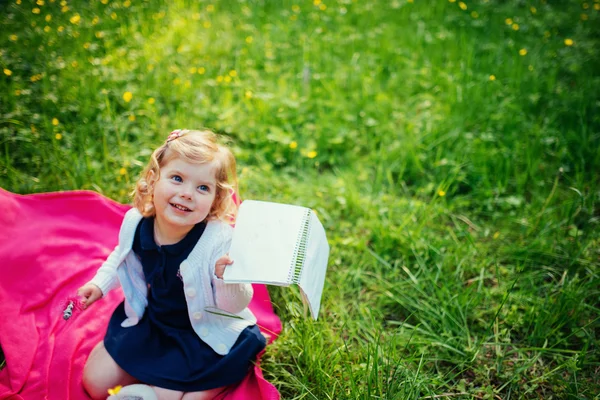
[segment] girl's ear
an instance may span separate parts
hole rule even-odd
[[[153,189],[153,187],[157,179],[158,178],[156,172],[155,174],[154,170],[150,170],[149,172],[148,170],[148,177],[147,181],[149,186]]]

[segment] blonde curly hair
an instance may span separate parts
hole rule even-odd
[[[166,142],[154,151],[133,192],[133,204],[144,217],[153,217],[156,213],[153,202],[154,184],[160,177],[160,169],[171,160],[178,158],[193,164],[202,164],[215,161],[216,192],[214,201],[206,220],[219,219],[231,224],[235,219],[237,207],[233,197],[237,190],[236,160],[231,151],[226,147],[218,143],[216,134],[209,130],[202,130],[178,130],[172,132]]]

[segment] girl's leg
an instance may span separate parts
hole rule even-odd
[[[102,341],[95,346],[87,360],[83,372],[83,386],[90,396],[95,400],[105,400],[108,395],[108,390],[118,385],[129,385],[137,382],[137,380],[122,370],[107,352]]]
[[[222,388],[217,388],[205,391],[199,392],[188,392],[183,394],[182,400],[211,400],[223,392],[228,388],[226,387],[220,387]]]
[[[154,390],[159,400],[212,400],[218,395],[223,392],[227,388],[218,388],[200,392],[189,392],[185,393],[181,392],[157,387],[153,387]]]

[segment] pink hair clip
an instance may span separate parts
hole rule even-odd
[[[167,142],[167,143],[182,136],[183,132],[183,130],[182,129],[178,129],[173,131],[168,135]]]

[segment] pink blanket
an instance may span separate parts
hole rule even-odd
[[[70,319],[63,320],[63,311],[69,298],[75,294],[76,289],[90,279],[115,245],[122,217],[129,207],[115,202],[94,192],[80,191],[26,195],[17,195],[0,189],[0,345],[5,355],[7,364],[0,372],[0,399],[53,400],[89,400],[81,385],[82,370],[87,357],[94,345],[102,339],[113,310],[123,297],[121,289],[114,290],[88,310],[83,312],[75,311]],[[257,363],[244,381],[227,393],[225,400],[255,399],[274,400],[280,397],[275,387],[265,380]],[[264,285],[254,285],[255,295],[250,307],[257,317],[260,328],[275,338],[281,329],[280,321],[273,311],[268,293]]]

